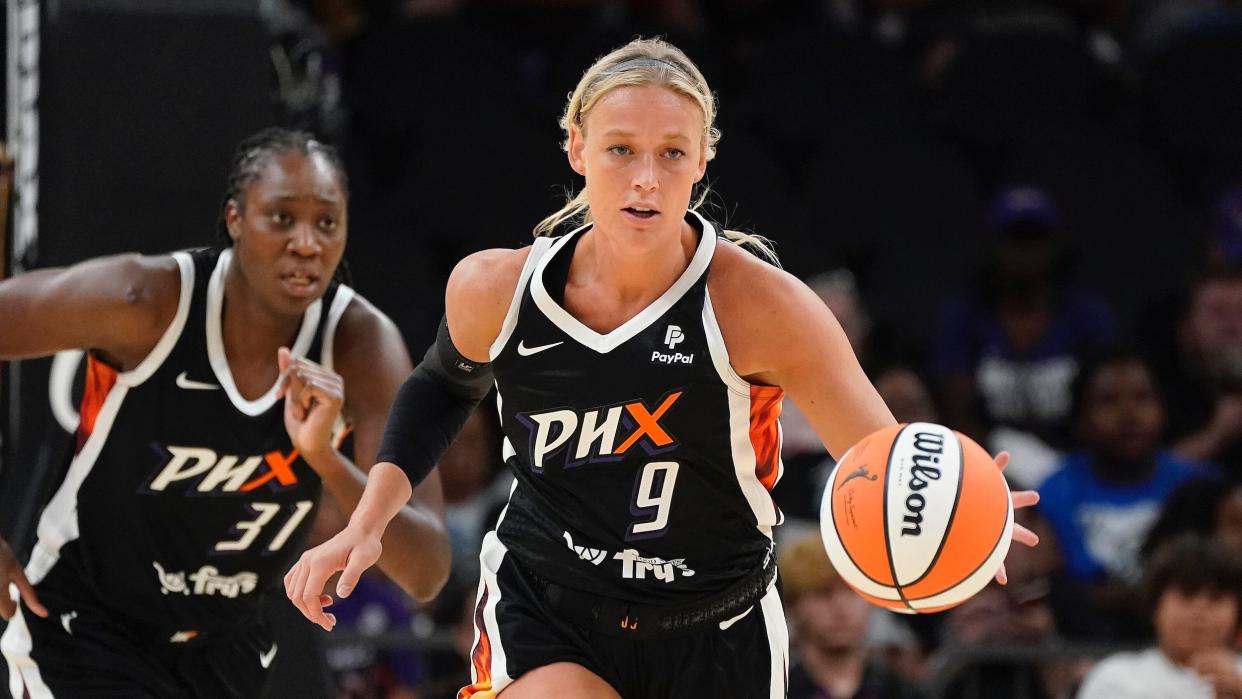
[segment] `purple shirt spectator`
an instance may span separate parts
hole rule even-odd
[[[1062,445],[1067,438],[1066,421],[1070,406],[1070,386],[1083,358],[1112,341],[1116,331],[1113,316],[1102,299],[1086,292],[1069,292],[1057,299],[1043,333],[1027,351],[1019,351],[1008,336],[997,312],[978,294],[962,295],[946,303],[941,319],[935,351],[935,370],[940,377],[965,376],[972,378],[980,400],[984,419],[988,426],[1006,425],[1030,431],[1056,447]]]

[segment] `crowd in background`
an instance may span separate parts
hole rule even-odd
[[[478,247],[522,244],[528,229],[574,181],[557,148],[556,118],[564,96],[589,60],[637,34],[664,34],[698,61],[720,98],[723,141],[709,172],[708,212],[725,224],[772,236],[786,268],[804,278],[832,309],[871,378],[899,421],[941,421],[1012,457],[1011,485],[1039,489],[1043,501],[1018,517],[1042,536],[1040,547],[1010,552],[1008,586],[991,586],[954,611],[910,619],[875,610],[848,591],[828,563],[816,536],[819,494],[834,462],[791,405],[784,415],[786,476],[773,493],[789,520],[779,533],[785,601],[796,658],[790,688],[792,698],[1024,697],[1195,696],[1242,686],[1234,655],[1242,595],[1242,125],[1242,3],[1219,0],[801,0],[797,1],[307,0],[291,5],[284,45],[302,58],[302,101],[288,101],[289,117],[340,141],[352,171],[355,269],[369,269],[367,236],[389,261],[400,237],[419,261],[359,277],[358,283],[435,299],[453,260]],[[481,410],[442,465],[456,555],[454,580],[437,604],[411,611],[378,584],[355,618],[356,627],[453,629],[444,653],[336,654],[346,696],[449,696],[465,673],[479,541],[508,492],[494,411]],[[413,347],[427,344],[440,311],[433,302],[427,309],[392,309]],[[1094,665],[1099,656],[1124,647],[1141,649]]]

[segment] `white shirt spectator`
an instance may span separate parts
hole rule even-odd
[[[1076,699],[1213,699],[1214,693],[1210,684],[1190,669],[1174,664],[1159,649],[1153,648],[1141,652],[1116,654],[1101,661],[1087,676]],[[1242,659],[1236,665],[1242,674]]]

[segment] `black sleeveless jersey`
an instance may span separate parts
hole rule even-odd
[[[565,586],[633,602],[662,604],[683,603],[720,590],[761,565],[771,546],[771,530],[782,518],[768,492],[781,476],[779,415],[783,393],[779,388],[750,385],[733,371],[707,292],[708,272],[717,242],[716,227],[693,211],[686,218],[702,235],[688,268],[658,300],[609,334],[598,334],[567,313],[560,302],[575,246],[589,231],[589,225],[556,239],[540,239],[534,244],[500,334],[491,349],[507,461],[517,479],[496,531],[500,540],[523,565]]]
[[[30,579],[68,604],[78,599],[102,606],[152,640],[187,641],[205,632],[228,629],[255,618],[261,594],[276,587],[303,547],[320,497],[321,480],[293,449],[283,423],[283,401],[276,398],[274,387],[256,400],[246,400],[237,390],[225,356],[221,328],[225,273],[233,256],[231,249],[173,253],[181,272],[181,291],[176,316],[150,354],[132,371],[118,372],[89,354],[77,447],[66,476],[39,519],[37,543],[27,570]],[[292,352],[331,367],[334,329],[354,293],[347,287],[334,284],[305,314]]]

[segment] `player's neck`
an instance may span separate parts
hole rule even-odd
[[[570,285],[597,287],[626,305],[645,306],[665,292],[684,272],[696,250],[698,235],[688,224],[681,222],[676,232],[664,232],[655,234],[669,242],[663,244],[639,246],[628,244],[622,235],[611,235],[602,231],[596,231],[582,240],[571,264],[569,278]]]
[[[248,287],[242,275],[232,271],[226,275],[221,322],[221,333],[226,355],[230,362],[250,363],[268,360],[275,366],[276,351],[279,347],[291,345],[301,327],[302,317],[281,314],[263,304],[258,293]]]

